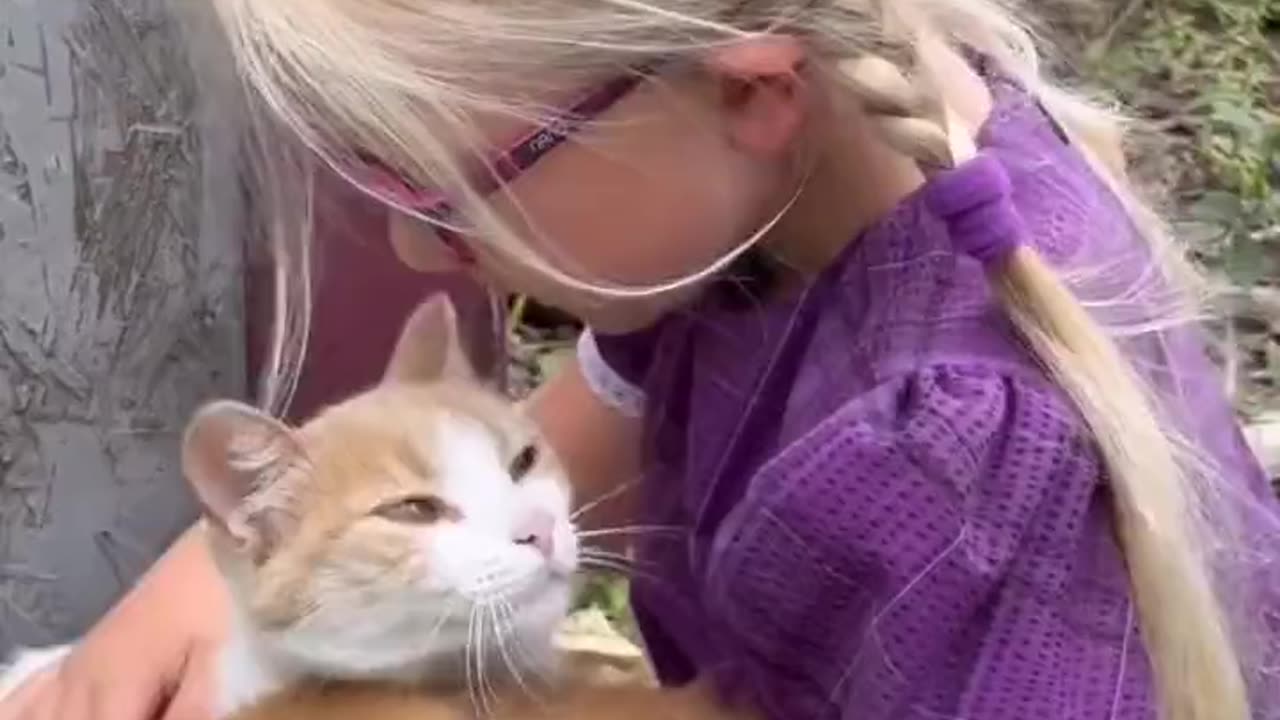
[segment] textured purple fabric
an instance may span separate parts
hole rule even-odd
[[[929,185],[863,233],[833,266],[797,295],[750,306],[731,282],[710,290],[697,306],[636,337],[597,337],[609,364],[645,389],[648,434],[644,522],[686,528],[687,533],[650,535],[641,544],[632,598],[662,681],[677,684],[708,673],[730,691],[748,693],[774,718],[1049,720],[1155,718],[1150,673],[1111,524],[1110,497],[1098,454],[1076,411],[1032,359],[993,300],[974,246],[959,248],[952,211],[973,206],[972,199]],[[991,78],[996,107],[978,137],[985,156],[1006,172],[1013,205],[1037,250],[1054,265],[1095,271],[1081,292],[1109,298],[1141,281],[1147,257],[1119,203],[1031,99],[1009,80]],[[1248,452],[1194,331],[1135,341],[1173,401],[1186,403],[1187,430],[1241,494],[1263,499],[1266,480]]]

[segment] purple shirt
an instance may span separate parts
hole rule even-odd
[[[644,391],[648,450],[644,523],[685,527],[687,533],[650,535],[641,543],[633,592],[635,610],[662,681],[677,684],[707,672],[729,689],[750,693],[772,718],[965,719],[1154,718],[1150,673],[1111,524],[1111,502],[1099,454],[1069,399],[1047,379],[995,302],[980,264],[954,248],[951,229],[931,211],[921,192],[906,199],[847,248],[842,257],[796,296],[748,308],[730,284],[711,289],[696,307],[633,336],[596,337],[598,352],[612,370]],[[978,142],[1002,162],[1013,184],[1013,202],[1042,254],[1055,265],[1097,269],[1090,291],[1110,295],[1139,276],[1147,255],[1121,205],[1033,100],[1010,80],[990,78],[995,104]],[[1156,380],[1190,406],[1188,432],[1212,455],[1236,487],[1263,498],[1266,481],[1242,439],[1197,335],[1189,330],[1166,334],[1171,359]]]

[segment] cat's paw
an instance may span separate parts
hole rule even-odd
[[[60,663],[72,649],[71,644],[37,649],[22,649],[15,651],[0,670],[0,702],[29,679],[42,671]]]

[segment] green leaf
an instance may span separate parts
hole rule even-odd
[[[629,592],[628,583],[622,578],[614,578],[611,582],[607,593],[610,615],[616,617],[626,612],[628,608],[629,596]]]
[[[1244,286],[1252,286],[1267,275],[1269,263],[1263,245],[1245,236],[1236,235],[1233,239],[1224,256],[1226,271],[1233,281]]]
[[[1214,223],[1228,227],[1233,227],[1238,223],[1243,211],[1241,198],[1231,193],[1211,190],[1204,193],[1199,199],[1194,202],[1189,210],[1191,218],[1203,222]]]
[[[554,377],[563,365],[574,356],[574,347],[566,344],[564,347],[546,350],[537,354],[537,360],[540,376],[544,380]]]
[[[1227,233],[1229,229],[1218,223],[1198,221],[1193,220],[1176,223],[1175,227],[1176,235],[1189,245],[1197,249],[1204,249],[1221,241]]]
[[[1251,108],[1238,102],[1216,101],[1212,105],[1212,117],[1214,121],[1237,129],[1250,134],[1257,131],[1259,127],[1259,123]]]

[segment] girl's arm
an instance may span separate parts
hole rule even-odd
[[[139,582],[89,633],[60,666],[37,677],[0,704],[0,720],[207,720],[212,717],[213,665],[227,625],[229,602],[198,526],[184,534]]]
[[[639,476],[641,421],[627,417],[600,401],[587,384],[578,361],[575,357],[566,363],[561,372],[538,390],[529,401],[529,410],[568,471],[575,492],[577,505],[581,508],[591,507],[578,519],[579,526],[618,527],[628,523],[634,494],[627,489],[633,489]]]

